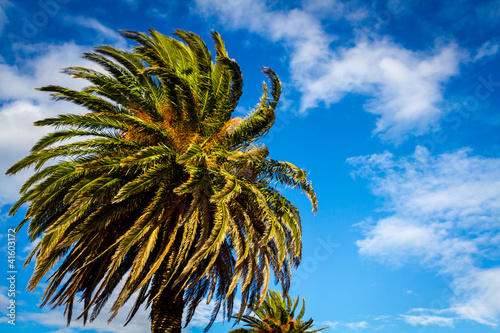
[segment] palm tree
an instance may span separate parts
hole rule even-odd
[[[33,291],[45,275],[49,282],[42,299],[42,305],[65,306],[65,314],[70,324],[75,298],[83,300],[83,309],[79,316],[85,322],[94,320],[114,291],[119,290],[111,308],[111,321],[129,298],[136,300],[127,318],[127,324],[142,305],[151,306],[151,332],[180,332],[183,312],[186,308],[187,325],[201,299],[215,300],[215,307],[210,326],[221,307],[227,316],[231,318],[237,286],[241,288],[241,317],[249,298],[265,299],[272,271],[285,290],[290,284],[290,269],[299,265],[301,254],[301,228],[299,212],[276,188],[277,183],[301,189],[312,202],[314,212],[317,208],[316,196],[305,172],[289,163],[269,159],[267,147],[254,144],[273,126],[280,93],[280,81],[269,67],[262,70],[271,82],[269,92],[265,83],[263,96],[253,112],[245,118],[231,117],[242,92],[242,75],[236,62],[229,58],[219,33],[212,33],[216,51],[215,64],[203,40],[194,33],[178,30],[174,33],[181,41],[151,29],[148,34],[124,30],[121,35],[138,43],[131,52],[104,45],[83,56],[106,70],[102,72],[82,67],[68,67],[63,72],[89,81],[91,85],[79,91],[53,85],[45,86],[39,90],[50,92],[54,99],[72,102],[86,109],[83,114],[65,114],[35,122],[36,126],[54,126],[55,131],[41,138],[33,147],[30,154],[12,166],[6,174],[14,174],[33,165],[35,174],[22,185],[20,198],[13,206],[9,214],[13,214],[25,203],[29,204],[25,217],[16,230],[29,222],[28,233],[32,242],[41,239],[25,263],[36,257],[35,268],[27,289]]]
[[[276,333],[309,333],[318,332],[327,328],[325,327],[315,330],[309,330],[314,326],[312,318],[306,321],[302,320],[305,312],[305,302],[302,298],[302,306],[300,311],[295,318],[295,313],[299,300],[294,298],[292,300],[288,294],[285,298],[279,293],[275,291],[270,291],[261,306],[255,305],[250,305],[250,308],[256,316],[243,315],[242,320],[248,328],[242,328],[230,331],[229,333],[263,332]]]

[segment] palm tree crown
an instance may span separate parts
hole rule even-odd
[[[236,333],[263,332],[274,333],[311,333],[318,332],[329,327],[314,330],[310,330],[314,326],[312,318],[306,321],[302,319],[305,313],[305,302],[302,298],[302,306],[300,311],[295,317],[295,312],[297,308],[299,300],[294,298],[292,299],[288,294],[285,298],[279,293],[275,291],[270,291],[261,306],[253,305],[249,306],[256,316],[243,316],[242,320],[248,328],[242,328],[230,331],[229,333]]]
[[[29,221],[28,233],[32,241],[41,238],[25,264],[36,258],[35,269],[28,286],[31,291],[51,272],[41,305],[65,306],[69,324],[75,299],[80,296],[85,307],[80,315],[85,322],[96,317],[115,289],[119,291],[111,309],[111,320],[128,299],[135,299],[128,321],[143,304],[151,305],[152,332],[179,331],[183,308],[187,309],[188,323],[201,299],[216,300],[212,322],[220,308],[230,317],[237,288],[241,288],[241,316],[249,299],[264,300],[272,271],[285,290],[289,286],[290,268],[298,265],[301,257],[301,228],[299,212],[274,186],[278,183],[301,189],[310,199],[316,212],[318,201],[305,172],[291,164],[270,159],[267,147],[254,144],[273,126],[280,93],[280,83],[274,72],[266,67],[263,71],[270,81],[254,111],[244,119],[231,116],[242,93],[242,75],[236,62],[229,58],[219,33],[212,33],[216,51],[215,64],[203,40],[194,33],[177,30],[175,34],[182,42],[151,29],[148,34],[123,30],[122,35],[138,43],[131,52],[103,45],[83,57],[101,66],[104,72],[81,67],[68,67],[63,72],[90,82],[90,86],[79,91],[52,85],[39,88],[50,93],[57,100],[65,100],[82,106],[87,110],[81,114],[65,114],[35,122],[36,126],[53,126],[56,130],[40,139],[33,147],[30,154],[12,166],[6,173],[14,174],[33,165],[35,172],[20,189],[21,196],[9,213],[14,214],[23,204],[28,203],[26,215],[17,230]],[[46,162],[55,159],[55,163],[47,166]]]

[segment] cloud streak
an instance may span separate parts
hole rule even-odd
[[[4,26],[8,24],[9,21],[6,14],[6,8],[13,6],[12,3],[7,0],[0,0],[0,34],[3,30]]]
[[[447,327],[445,326],[452,327],[453,325],[453,318],[442,317],[433,315],[411,316],[413,315],[402,315],[405,322],[413,326],[434,326]]]
[[[66,19],[72,23],[75,23],[85,28],[92,30],[96,33],[99,38],[99,43],[103,43],[105,41],[111,41],[116,47],[120,48],[124,48],[128,45],[125,40],[119,33],[112,29],[104,25],[95,19],[81,16],[76,17],[69,17]]]
[[[493,56],[497,54],[500,49],[500,44],[493,40],[491,40],[484,43],[477,49],[476,54],[473,59],[473,61],[477,61],[484,58]]]
[[[336,321],[335,322],[329,321],[325,321],[321,323],[324,325],[327,325],[331,330],[335,330],[339,328],[340,327],[345,327],[351,330],[358,331],[363,330],[369,327],[370,326],[367,321],[353,322],[347,322],[343,323]]]

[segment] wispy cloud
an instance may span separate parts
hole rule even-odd
[[[73,333],[76,331],[68,327],[66,327],[64,328],[58,329],[57,331],[51,332],[49,333]]]
[[[473,61],[477,61],[486,57],[488,57],[496,55],[500,49],[500,43],[494,40],[491,40],[484,43],[476,50],[476,54],[473,59]]]
[[[336,321],[335,322],[329,321],[324,321],[320,324],[322,325],[325,325],[329,327],[329,329],[333,329],[332,330],[336,328],[340,323]]]
[[[23,248],[22,249],[21,253],[18,254],[19,259],[25,262],[28,257],[31,253],[41,241],[41,238],[38,238],[33,241],[29,243]]]
[[[442,317],[433,315],[423,315],[419,316],[405,315],[401,315],[405,322],[413,326],[425,326],[434,325],[444,327],[444,326],[453,327],[453,318]]]
[[[455,302],[450,309],[450,311],[456,313],[462,318],[475,320],[480,323],[496,327],[500,316],[500,268],[492,268],[488,269],[478,269],[458,278],[454,281],[456,294],[463,296]]]
[[[359,321],[361,322],[345,323],[343,325],[353,330],[361,330],[365,329],[369,327],[368,323],[365,321]]]
[[[372,223],[363,223],[365,238],[356,242],[361,255],[397,265],[402,265],[411,261],[436,270],[453,278],[452,288],[455,294],[452,298],[448,311],[461,318],[474,320],[481,323],[494,325],[500,318],[500,306],[492,300],[500,294],[500,283],[495,283],[500,275],[499,269],[481,267],[481,261],[485,259],[494,261],[499,259],[500,229],[498,222],[500,215],[500,158],[487,158],[472,155],[466,148],[456,152],[433,156],[424,148],[418,147],[412,156],[397,159],[390,153],[377,154],[348,159],[349,162],[358,168],[354,174],[370,179],[374,194],[384,198],[386,203],[383,209],[389,215]]]
[[[322,104],[328,106],[339,101],[350,92],[369,96],[369,101],[365,106],[367,111],[379,116],[374,133],[387,140],[399,143],[409,134],[421,135],[425,133],[440,120],[445,111],[442,107],[443,99],[443,87],[450,78],[459,73],[459,65],[465,56],[461,49],[453,42],[444,43],[438,40],[434,49],[429,51],[412,51],[386,37],[380,36],[375,30],[369,38],[364,33],[357,33],[355,38],[349,42],[349,46],[333,49],[330,45],[338,36],[326,33],[321,21],[321,14],[332,10],[334,19],[345,19],[354,24],[361,22],[367,15],[368,9],[362,6],[355,6],[348,2],[340,4],[336,1],[315,2],[306,1],[302,8],[295,8],[287,11],[270,9],[263,0],[252,1],[242,0],[197,0],[197,10],[205,15],[215,15],[229,28],[243,28],[262,35],[273,41],[285,41],[290,48],[290,69],[294,85],[302,94],[299,111],[305,112]]]
[[[154,17],[162,19],[166,19],[173,14],[170,8],[167,8],[167,6],[150,6],[147,10],[147,14],[152,17]]]
[[[95,19],[93,18],[79,16],[77,17],[68,17],[67,20],[74,24],[75,23],[83,27],[90,29],[94,31],[98,34],[99,39],[98,43],[103,43],[104,41],[108,41],[114,44],[116,47],[123,48],[127,46],[125,39],[116,31],[104,25]],[[132,3],[134,1],[129,1]]]
[[[13,6],[13,5],[10,1],[6,0],[0,0],[0,33],[1,33],[5,25],[9,22],[8,18],[6,14],[6,8]]]
[[[342,322],[334,321],[336,322],[329,321],[325,321],[321,323],[321,328],[325,325],[329,327],[329,329],[335,330],[341,327],[345,327],[351,330],[358,331],[363,330],[369,327],[370,326],[367,321],[351,322]]]

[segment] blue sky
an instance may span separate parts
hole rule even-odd
[[[223,36],[230,56],[239,62],[244,76],[244,93],[236,113],[244,116],[257,103],[264,78],[260,67],[269,65],[283,81],[283,93],[276,124],[264,141],[274,158],[288,161],[308,170],[319,200],[319,212],[314,216],[305,197],[296,191],[284,190],[302,212],[304,254],[301,266],[294,274],[290,295],[306,298],[307,314],[320,326],[331,325],[327,332],[390,332],[427,333],[498,332],[500,320],[500,126],[500,1],[357,1],[321,0],[272,1],[226,0],[161,1],[0,0],[0,168],[3,172],[25,154],[46,129],[32,127],[33,121],[56,114],[82,111],[77,107],[63,102],[55,103],[35,88],[49,83],[82,88],[85,84],[58,73],[60,68],[72,65],[87,65],[80,54],[103,42],[127,49],[130,45],[116,33],[120,29],[146,31],[150,26],[168,35],[178,28],[197,32],[213,50],[209,32],[216,29]],[[67,327],[61,310],[38,309],[43,285],[32,293],[24,291],[33,266],[20,270],[31,248],[24,228],[17,238],[17,326],[7,324],[6,305],[9,300],[6,277],[0,285],[0,324],[2,332],[148,332],[148,311],[141,311],[127,327],[122,327],[127,308],[108,325],[104,310],[97,320],[84,328],[78,321]],[[7,231],[22,220],[22,212],[12,218],[6,215],[28,173],[15,177],[0,176],[0,248],[7,259]],[[201,305],[187,331],[200,333],[208,321],[211,305]],[[210,332],[227,332],[233,326],[218,319]],[[6,259],[1,264],[4,278],[8,269]]]

